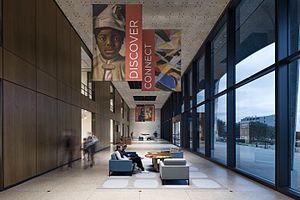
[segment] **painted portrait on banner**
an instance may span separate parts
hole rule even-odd
[[[181,91],[181,34],[181,30],[155,30],[155,41],[156,65],[155,74],[156,82],[155,87],[160,90],[169,91]]]
[[[155,121],[155,106],[153,105],[138,105],[137,107],[136,105],[135,112],[135,121],[138,122]]]
[[[125,5],[113,4],[93,4],[93,28],[94,34],[93,41],[94,45],[93,52],[94,57],[93,60],[93,81],[125,81],[125,56],[124,49],[125,27]]]

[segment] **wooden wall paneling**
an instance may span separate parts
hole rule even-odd
[[[110,82],[102,82],[98,81],[100,82],[95,82],[95,100],[98,105],[99,105],[100,109],[100,114],[108,116],[111,118],[112,116],[112,114],[110,110]]]
[[[74,159],[82,158],[81,157],[81,149],[80,151],[81,143],[81,108],[74,106],[72,106],[72,128],[74,135],[75,142],[74,153]]]
[[[42,1],[37,1],[37,67],[48,73],[54,77],[56,77],[56,64],[57,60],[56,47],[57,43],[56,42],[57,37],[56,33],[57,29],[56,18],[56,6],[53,0],[44,0]]]
[[[73,104],[79,107],[81,106],[81,95],[80,91],[73,89],[72,90],[72,104]]]
[[[37,172],[42,173],[51,169],[55,168],[57,165],[57,154],[56,150],[57,142],[57,121],[52,119],[57,119],[57,100],[53,98],[46,96],[42,94],[38,94],[37,99]]]
[[[71,68],[72,74],[72,88],[80,92],[81,90],[81,41],[76,32],[72,29],[71,30],[71,62],[72,70]]]
[[[59,99],[66,102],[71,103],[72,101],[72,90],[70,86],[68,86],[63,82],[58,80],[57,83],[58,88],[57,89],[58,95],[58,99]]]
[[[3,50],[1,46],[0,49],[0,78],[4,77],[3,76],[3,56],[2,53],[3,55]]]
[[[3,46],[8,49],[15,54],[31,63],[31,64],[35,65],[36,51],[35,39],[36,35],[36,26],[35,28],[36,22],[35,12],[36,4],[36,0],[3,0]]]
[[[0,79],[0,106],[1,104],[0,111],[0,128],[1,126],[0,133],[0,190],[2,190],[4,186],[4,169],[3,152],[3,120],[3,94],[3,81],[4,80]],[[2,55],[2,52],[1,53]]]
[[[37,91],[38,91],[52,97],[56,98],[57,96],[57,80],[51,76],[44,72],[38,69],[37,70]]]
[[[71,64],[71,54],[70,48],[71,46],[70,41],[71,31],[70,33],[71,28],[69,23],[65,17],[59,9],[57,9],[57,75],[58,79],[71,86],[72,79]]]
[[[4,100],[3,125],[4,141],[4,186],[6,187],[36,175],[36,93],[27,89],[8,82],[4,81],[4,92],[3,90]]]
[[[58,118],[57,116],[58,124],[57,122],[58,128],[58,136],[57,147],[58,165],[61,165],[66,163],[67,161],[67,155],[66,155],[63,143],[63,138],[66,132],[71,131],[72,129],[72,109],[71,105],[61,101],[58,101]]]
[[[23,86],[36,90],[36,68],[27,62],[4,49],[4,62],[3,75],[4,79],[8,80]]]
[[[108,147],[110,144],[110,119],[101,115],[97,114],[95,116],[96,124],[96,128],[95,133],[99,140],[100,141],[98,145],[98,149],[102,149]]]
[[[81,102],[81,108],[82,108],[86,110],[90,110],[89,107],[89,101],[88,97],[87,97],[83,95],[80,96]]]
[[[91,100],[89,101],[90,105],[90,111],[94,112],[95,114],[97,111],[97,103],[95,101]]]

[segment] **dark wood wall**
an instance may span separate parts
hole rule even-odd
[[[93,104],[80,94],[81,70],[81,40],[68,21],[53,0],[3,0],[3,42],[0,55],[1,67],[0,73],[1,79],[3,106],[2,116],[3,120],[2,130],[3,138],[3,151],[1,155],[3,163],[1,184],[4,188],[55,168],[67,162],[63,157],[62,138],[63,131],[67,129],[72,130],[76,139],[76,151],[74,159],[80,158],[81,112],[82,104]]]
[[[110,101],[109,82],[95,82],[95,101],[81,95],[81,49],[82,43],[80,38],[69,22],[53,0],[3,0],[3,42],[0,48],[0,71],[1,95],[0,102],[2,106],[1,115],[2,137],[0,137],[0,158],[0,189],[6,188],[60,166],[66,163],[62,141],[64,130],[72,130],[75,140],[75,151],[74,160],[80,158],[81,132],[81,108],[94,113],[95,117],[95,132],[101,142],[97,148],[102,149],[110,145],[110,118],[121,124],[129,125],[129,120],[126,113],[128,108],[125,103],[125,119],[121,118],[121,98],[116,90],[116,112],[112,113],[109,109]]]
[[[95,101],[97,102],[96,121],[96,135],[100,138],[101,144],[100,142],[99,149],[104,148],[110,145],[110,119],[114,120],[116,124],[117,123],[120,124],[120,129],[122,128],[122,124],[126,125],[125,126],[125,127],[129,126],[129,120],[127,117],[127,112],[129,109],[126,103],[124,101],[124,118],[122,118],[121,113],[121,100],[122,98],[119,93],[115,89],[115,111],[114,113],[110,111],[110,87],[111,83],[109,82],[95,82]]]

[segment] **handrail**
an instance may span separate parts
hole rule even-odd
[[[87,85],[86,84],[81,82],[81,93],[85,96],[86,96],[91,99],[93,99],[93,92],[95,92],[91,89],[93,88],[91,88]]]

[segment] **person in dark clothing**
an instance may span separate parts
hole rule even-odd
[[[71,130],[70,132],[66,132],[63,139],[63,143],[68,162],[68,167],[72,168],[73,155],[74,145],[74,141]]]
[[[127,145],[126,144],[122,146],[120,153],[122,157],[126,156],[127,157],[135,163],[137,164],[137,168],[138,167],[143,171],[144,171],[143,162],[142,164],[141,158],[142,157],[140,157],[136,154],[130,154],[125,151],[127,149]]]

